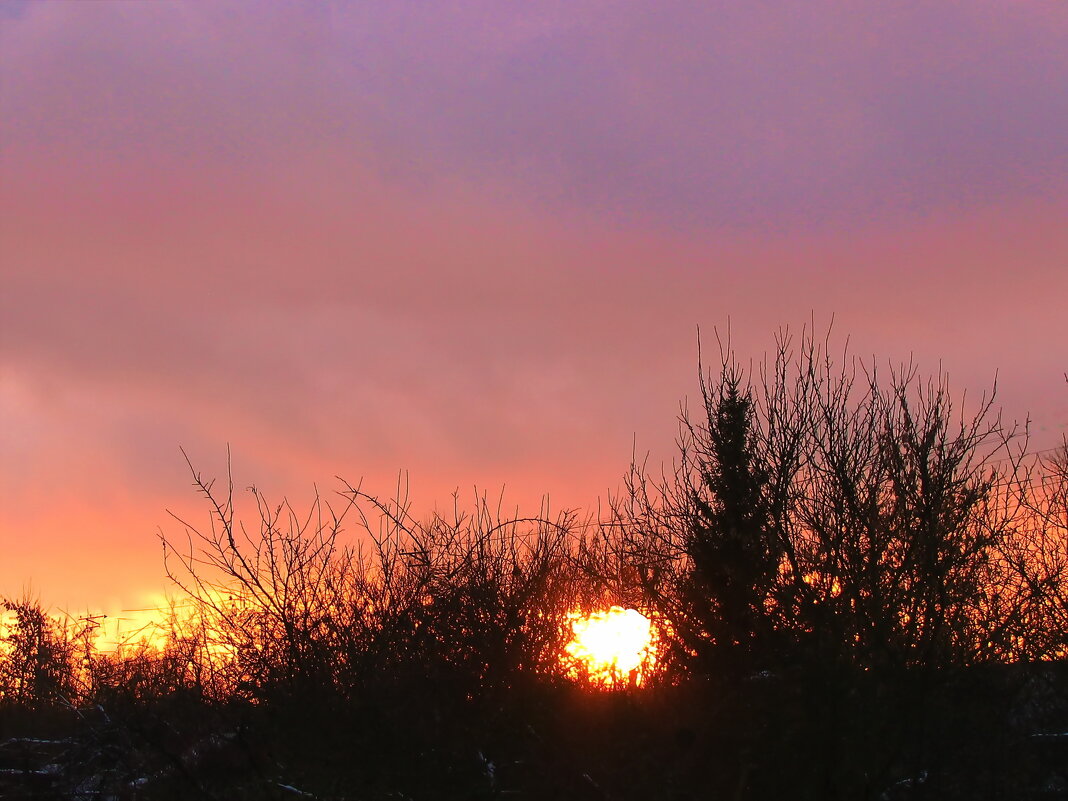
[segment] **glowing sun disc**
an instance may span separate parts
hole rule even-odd
[[[640,684],[646,672],[651,668],[655,658],[654,633],[651,620],[636,610],[614,606],[609,610],[587,614],[572,613],[569,617],[573,637],[564,650],[573,661],[572,676],[586,676],[595,683],[610,684],[629,682]]]

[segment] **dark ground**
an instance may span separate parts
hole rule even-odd
[[[385,677],[363,698],[345,698],[312,687],[280,689],[268,702],[215,704],[182,694],[84,709],[0,707],[0,798],[5,799],[516,799],[672,799],[1002,799],[1043,801],[1068,798],[1068,662],[1035,665],[985,666],[951,674],[916,671],[877,678],[869,673],[769,673],[730,683],[696,678],[681,686],[609,692],[535,682],[472,695],[439,680]]]

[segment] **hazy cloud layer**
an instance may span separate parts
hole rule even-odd
[[[1039,445],[1056,443],[1068,419],[1061,317],[1068,281],[1068,8],[1062,3],[531,3],[461,3],[0,3],[0,158],[2,490],[2,594],[30,577],[46,596],[82,603],[96,592],[138,592],[159,561],[150,536],[168,508],[196,509],[177,449],[182,444],[207,472],[220,471],[225,442],[233,443],[242,482],[301,492],[339,472],[388,492],[399,467],[411,468],[417,493],[428,503],[457,486],[506,484],[524,501],[548,491],[564,503],[585,503],[619,481],[634,443],[668,458],[679,399],[695,390],[695,330],[732,321],[740,351],[759,357],[778,325],[829,321],[862,352],[946,367],[959,387],[980,393],[998,370],[1011,414],[1033,411]],[[127,580],[79,569],[93,559],[125,565]]]

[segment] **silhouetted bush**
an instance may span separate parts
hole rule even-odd
[[[610,527],[606,525],[602,564],[618,560],[645,603],[668,620],[679,669],[755,671],[798,662],[876,668],[963,666],[1007,654],[1021,599],[1004,591],[1018,583],[1018,573],[1004,556],[1018,531],[1003,488],[1012,481],[1017,428],[1004,426],[987,397],[969,411],[953,400],[944,376],[923,380],[912,366],[886,373],[849,357],[837,365],[822,345],[806,333],[796,342],[786,334],[779,338],[774,356],[748,377],[728,350],[717,374],[703,376],[701,419],[682,418],[680,461],[671,477],[655,482],[636,466],[625,498],[616,501]]]
[[[260,520],[254,534],[234,522],[232,484],[222,499],[213,495],[212,486],[196,476],[195,481],[212,508],[210,529],[187,528],[192,546],[180,554],[169,539],[163,540],[172,577],[191,597],[203,634],[202,659],[215,662],[214,674],[228,673],[228,691],[253,700],[275,692],[331,691],[350,697],[386,676],[410,675],[464,695],[522,683],[527,675],[542,677],[560,674],[560,655],[565,633],[561,612],[576,593],[575,516],[566,512],[555,518],[502,516],[481,497],[469,513],[456,506],[449,518],[435,512],[423,521],[413,517],[404,498],[382,501],[350,485],[340,493],[337,508],[317,496],[309,514],[298,517],[286,501],[273,508],[253,489]]]
[[[1019,618],[1009,632],[1011,640],[1009,657],[1028,660],[1068,659],[1068,447],[1062,447],[1049,456],[1027,465],[1019,466],[1011,486],[1011,501],[1016,535],[1007,548],[1005,556],[1019,577]]]
[[[0,701],[30,707],[67,703],[77,695],[79,677],[76,656],[76,635],[68,621],[49,616],[39,603],[25,597],[19,600],[0,598],[0,610],[10,618],[0,638]]]

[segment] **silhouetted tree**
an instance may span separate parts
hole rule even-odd
[[[0,600],[0,610],[9,616],[9,624],[1,629],[3,635],[0,639],[0,700],[31,707],[42,706],[63,702],[69,703],[75,696],[78,685],[74,634],[64,623],[48,615],[39,603],[28,598],[16,600],[5,598]]]
[[[993,638],[1000,638],[1014,610],[1001,595],[1005,562],[1000,555],[1014,528],[997,498],[1013,459],[1008,447],[1017,429],[1003,426],[990,396],[965,414],[952,399],[944,375],[924,382],[912,366],[890,372],[885,381],[874,366],[849,358],[840,366],[807,331],[796,343],[788,333],[778,337],[774,356],[760,367],[755,385],[748,384],[731,352],[724,353],[719,373],[702,378],[702,424],[683,416],[680,459],[673,474],[655,482],[635,466],[625,496],[615,501],[592,572],[625,585],[665,619],[676,646],[672,659],[681,666],[710,654],[734,653],[746,670],[779,658],[861,666],[962,665],[993,657]]]
[[[1015,534],[1004,553],[1017,582],[1014,586],[1019,596],[1018,617],[1007,630],[1005,651],[1010,658],[1033,660],[1065,659],[1068,655],[1068,445],[1063,445],[1047,457],[1019,467],[1013,481],[1005,491],[1011,511]]]
[[[683,544],[693,563],[688,575],[679,588],[680,599],[690,624],[681,629],[687,636],[689,647],[699,652],[710,644],[714,652],[705,668],[750,670],[768,657],[772,633],[764,606],[772,588],[782,557],[782,547],[770,524],[767,499],[767,476],[758,458],[753,427],[754,403],[736,365],[724,365],[721,381],[713,388],[702,382],[705,418],[700,428],[684,420],[698,463],[697,484],[686,488],[694,506]]]

